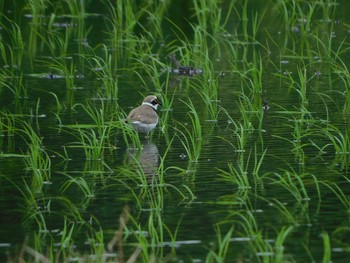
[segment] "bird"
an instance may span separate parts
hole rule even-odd
[[[127,117],[127,122],[132,123],[133,126],[136,131],[140,133],[145,133],[147,138],[148,136],[150,131],[152,131],[156,126],[158,122],[158,118],[157,109],[160,104],[159,100],[158,100],[157,96],[153,95],[150,95],[145,97],[141,105],[131,110]]]

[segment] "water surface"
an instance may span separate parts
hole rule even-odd
[[[225,258],[227,262],[286,262],[327,262],[328,255],[333,262],[347,262],[349,258],[349,138],[348,134],[349,102],[349,76],[346,66],[349,62],[349,23],[345,10],[350,8],[346,1],[323,1],[312,3],[285,4],[260,1],[253,7],[250,2],[238,1],[230,12],[230,3],[222,3],[198,10],[187,1],[166,1],[155,4],[144,4],[144,13],[134,5],[87,1],[78,5],[76,11],[65,2],[58,1],[56,5],[47,3],[43,9],[7,2],[0,5],[3,18],[0,32],[2,40],[0,99],[1,103],[0,128],[1,240],[0,249],[4,260],[17,258],[23,243],[48,257],[50,247],[66,261],[97,254],[98,247],[105,249],[119,227],[119,218],[127,205],[131,218],[124,230],[123,250],[127,259],[138,245],[144,247],[138,262],[145,261],[150,254],[164,261],[168,257],[177,262],[215,262]],[[142,151],[133,145],[133,136],[123,134],[122,118],[148,94],[157,93],[163,100],[159,125],[148,140],[140,135]],[[173,75],[169,69],[175,67],[167,57],[174,52],[182,64],[203,69],[203,74],[192,76]],[[100,157],[92,160],[81,145],[82,141],[88,144],[95,136],[104,143]],[[38,168],[27,163],[36,148],[40,146]],[[24,47],[11,35],[16,24],[21,32]],[[93,110],[103,121],[101,126],[84,108]],[[119,20],[111,13],[122,6],[123,19]],[[222,20],[215,26],[215,18],[221,12],[223,17],[229,13],[226,23]],[[218,255],[225,236],[227,235],[227,252]],[[40,143],[36,144],[28,129],[38,136]],[[116,246],[109,257],[118,258]],[[110,127],[107,134],[101,135],[101,128]],[[43,159],[50,162],[49,169],[44,169]],[[139,16],[132,22],[130,10]],[[268,102],[269,110],[263,111],[264,101]],[[200,125],[192,125],[197,115]],[[77,183],[82,181],[89,191]]]

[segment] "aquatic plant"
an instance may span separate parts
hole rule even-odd
[[[15,115],[10,113],[4,112],[0,112],[0,118],[1,132],[1,136],[13,137],[14,136],[16,131],[16,127],[17,119]],[[10,143],[10,140],[9,141]]]
[[[32,172],[32,186],[35,192],[41,192],[44,184],[49,182],[51,178],[51,160],[43,145],[43,138],[39,136],[31,126],[31,125],[23,121],[21,129],[17,133],[22,136],[22,137],[28,146],[26,153],[26,157],[24,160],[28,170]]]
[[[209,114],[208,115],[206,119],[206,121],[211,121],[215,122],[218,120],[218,116],[220,108],[219,105],[220,101],[218,100],[217,93],[218,84],[217,86],[217,80],[209,80],[208,82],[203,84],[201,81],[197,87],[197,85],[193,85],[193,86],[202,99],[206,107],[206,108],[205,112]],[[207,81],[202,81],[205,82]]]
[[[65,147],[72,148],[79,148],[84,150],[86,160],[95,161],[103,161],[104,152],[107,147],[106,144],[106,136],[109,128],[106,126],[101,129],[99,134],[94,131],[94,129],[82,129],[81,127],[77,126],[75,137],[80,141],[76,142],[73,142]]]
[[[74,61],[70,58],[64,58],[50,58],[46,60],[39,60],[39,63],[41,63],[51,71],[51,72],[48,73],[48,78],[52,77],[53,78],[57,77],[61,77],[65,79],[66,83],[66,87],[69,92],[70,93],[75,92],[74,91],[76,87],[75,81],[76,71],[76,66]],[[73,105],[73,99],[70,99],[70,105]],[[73,95],[69,96],[73,98]]]
[[[93,190],[89,185],[87,181],[84,177],[73,177],[68,174],[64,173],[61,173],[64,175],[68,177],[68,178],[61,187],[61,192],[63,193],[69,189],[73,185],[74,185],[79,189],[81,190],[85,198],[92,198],[95,196]]]
[[[138,64],[135,67],[134,73],[138,76],[147,90],[151,90],[156,89],[154,90],[159,93],[163,90],[164,83],[160,82],[163,80],[159,77],[163,72],[166,67],[164,63],[162,62],[156,57],[151,53],[151,48],[148,46],[144,52],[143,51],[140,59],[134,59],[134,61]],[[142,74],[139,73],[140,70],[145,71],[149,78],[150,82],[146,81]]]
[[[10,20],[7,16],[3,15],[1,19],[6,20],[0,23],[1,27],[6,31],[10,37],[9,43],[6,46],[6,43],[0,43],[0,49],[1,59],[3,60],[4,64],[10,67],[9,70],[13,71],[16,68],[21,68],[23,62],[23,58],[25,51],[25,47],[23,38],[23,34],[20,26],[14,21]],[[7,25],[10,24],[11,26]]]
[[[86,6],[85,2],[73,1],[74,2],[68,1],[64,3],[66,3],[68,7],[69,11],[68,13],[71,15],[71,24],[74,26],[69,26],[65,28],[65,35],[66,41],[64,42],[68,42],[70,35],[74,35],[74,40],[76,41],[78,46],[79,54],[83,54],[84,52],[84,47],[88,46],[87,38],[88,40],[88,35],[91,29],[92,28],[87,28],[85,23],[85,18],[90,15],[86,10]]]
[[[293,225],[288,227],[282,227],[282,228],[278,233],[275,243],[274,249],[275,253],[275,262],[284,262],[285,258],[285,253],[284,255],[285,248],[284,243],[286,240],[288,236],[294,229]]]
[[[247,1],[200,1],[193,2],[159,1],[138,3],[131,1],[62,1],[54,5],[48,0],[28,0],[23,6],[0,0],[0,61],[0,95],[3,107],[0,111],[0,180],[4,203],[9,207],[13,198],[21,207],[13,213],[27,238],[17,242],[9,241],[9,252],[14,251],[13,261],[46,262],[78,261],[101,262],[151,262],[173,260],[285,262],[290,261],[329,261],[347,257],[349,249],[347,212],[349,208],[348,186],[349,152],[348,120],[350,105],[348,58],[349,45],[345,13],[348,3],[336,1],[271,1],[257,5]],[[125,119],[122,109],[132,94],[155,92],[162,98],[163,106],[160,110],[159,129],[147,140],[135,132]],[[201,74],[178,74],[170,68],[169,54],[175,54],[181,65],[197,68]],[[157,145],[156,162],[149,170],[141,157],[147,143]],[[120,210],[126,202],[131,210],[121,212],[117,229],[113,225],[113,211]],[[336,224],[329,230],[328,212],[330,205],[337,216]],[[205,222],[206,236],[191,226]],[[267,113],[262,110],[265,94],[271,108]],[[6,214],[11,219],[11,210],[5,206]],[[11,231],[5,226],[3,233]],[[109,211],[105,216],[99,211]]]
[[[123,54],[126,56],[123,58],[129,58],[132,53],[136,50],[136,45],[139,39],[135,34],[133,34],[141,13],[143,12],[143,9],[139,7],[138,8],[131,2],[123,0],[124,1],[119,1],[114,5],[110,2],[106,2],[106,7],[110,15],[105,19],[106,23],[108,39],[110,40],[110,46],[112,46],[115,51],[114,53],[116,60],[119,56],[117,54]],[[140,10],[139,12],[136,10]]]
[[[239,220],[238,224],[242,227],[242,236],[248,238],[248,247],[252,250],[253,256],[258,258],[260,257],[264,260],[268,261],[274,254],[272,245],[265,240],[264,239],[263,235],[259,229],[257,220],[254,215],[252,211],[247,211],[247,213],[237,213],[237,220]]]
[[[29,55],[35,57],[37,52],[38,46],[42,43],[38,43],[38,38],[42,33],[44,30],[44,19],[46,10],[49,3],[47,0],[29,0],[26,5],[24,9],[24,11],[29,12],[29,14],[27,15],[30,20],[31,18],[30,25],[30,33],[29,38],[28,49],[30,50]]]
[[[320,183],[323,186],[329,189],[337,198],[342,205],[347,209],[349,209],[350,205],[350,201],[349,199],[346,195],[343,189],[335,182],[330,182],[326,180],[321,180]],[[347,184],[350,181],[346,178],[344,178]]]
[[[327,232],[323,232],[321,235],[321,236],[323,240],[323,244],[324,250],[322,262],[324,263],[333,261],[331,259],[331,247],[330,240],[329,236]]]
[[[115,65],[113,60],[112,55],[109,51],[107,46],[102,45],[102,49],[103,55],[102,57],[96,54],[92,53],[91,56],[83,56],[84,59],[88,61],[90,69],[102,83],[102,87],[99,87],[98,92],[99,97],[107,99],[112,101],[115,106],[115,109],[118,109],[118,105],[117,101],[119,88],[118,85],[118,77],[114,71]]]
[[[224,236],[222,236],[220,227],[218,225],[215,229],[218,241],[217,248],[217,252],[211,249],[209,253],[207,254],[205,262],[209,263],[210,262],[224,262],[227,257],[228,250],[233,232],[233,228],[231,227]]]
[[[332,125],[327,125],[327,129],[323,129],[324,135],[325,133],[326,138],[330,140],[332,145],[334,148],[336,154],[342,154],[346,155],[350,153],[350,140],[349,135],[347,130],[346,128],[343,132],[338,128]]]
[[[240,192],[244,193],[247,190],[251,189],[251,185],[249,180],[247,171],[245,171],[245,167],[238,166],[240,167],[236,168],[233,164],[228,164],[228,171],[223,170],[219,170],[220,172],[220,177],[221,177],[226,181],[232,182],[232,183],[236,184]]]
[[[239,152],[235,163],[228,163],[228,170],[219,169],[220,174],[219,175],[222,180],[232,183],[236,186],[238,190],[237,195],[244,199],[248,198],[251,192],[256,192],[259,188],[263,188],[263,175],[260,174],[260,170],[267,150],[266,150],[259,156],[257,149],[257,145],[255,145],[253,152],[252,148],[246,157],[243,152]],[[254,162],[252,166],[251,158],[254,158]]]
[[[274,172],[274,176],[276,176],[276,179],[271,179],[272,183],[282,187],[291,194],[296,202],[299,206],[300,207],[305,215],[308,215],[307,211],[302,210],[308,208],[302,205],[305,201],[307,203],[310,199],[308,192],[306,183],[304,182],[303,178],[307,178],[309,175],[298,174],[294,172],[285,171],[283,174],[275,173]],[[316,187],[316,191],[318,194],[319,201],[321,200],[319,184],[318,180],[312,175],[310,175],[314,181]]]
[[[177,125],[182,128],[180,129],[176,127],[177,135],[186,152],[190,162],[198,162],[199,157],[201,152],[202,142],[202,128],[198,113],[191,100],[189,102],[181,101],[189,108],[190,112],[188,114],[190,121],[191,127],[187,129],[186,125],[179,122],[178,121]]]
[[[80,123],[81,127],[85,126],[86,127],[93,127],[97,129],[98,133],[101,138],[104,131],[104,129],[113,121],[115,113],[111,112],[110,114],[106,107],[104,100],[101,97],[99,100],[95,100],[92,102],[87,101],[87,103],[86,104],[78,103],[73,105],[72,110],[76,112],[82,112],[79,110],[82,110],[89,118],[91,124],[87,125]],[[111,128],[107,131],[111,132]],[[108,133],[107,136],[110,136],[110,133]]]

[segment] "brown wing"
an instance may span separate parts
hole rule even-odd
[[[143,123],[149,124],[154,122],[154,118],[157,118],[157,114],[155,110],[148,106],[142,105],[132,110],[129,114],[127,118],[128,120],[132,122],[135,121],[139,121]]]
[[[157,115],[156,111],[152,108],[148,106],[146,106],[143,109],[143,113],[142,116],[139,116],[141,122],[146,123],[144,124],[149,124],[154,123],[157,119]],[[144,110],[146,107],[147,109],[148,110]]]
[[[128,115],[127,119],[131,121],[134,120],[135,120],[136,116],[136,114],[138,110],[140,107],[139,105],[139,107],[132,109]]]

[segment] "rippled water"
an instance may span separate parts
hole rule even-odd
[[[1,252],[14,251],[25,242],[33,248],[34,235],[43,235],[43,229],[51,234],[53,243],[60,243],[65,218],[77,225],[91,222],[91,226],[102,229],[105,248],[119,226],[118,219],[127,204],[135,221],[148,236],[152,235],[148,226],[152,216],[158,224],[162,223],[176,236],[173,242],[165,228],[159,227],[164,233],[164,239],[150,246],[164,248],[163,253],[153,248],[156,258],[172,254],[175,261],[204,262],[210,250],[218,251],[218,231],[222,238],[229,232],[229,247],[225,262],[287,262],[318,262],[325,259],[324,233],[329,235],[332,262],[348,262],[350,245],[347,236],[349,229],[349,152],[338,153],[324,132],[331,126],[337,128],[344,137],[348,136],[348,113],[345,108],[349,88],[331,63],[324,63],[312,35],[323,36],[322,30],[329,29],[325,34],[333,34],[334,46],[348,51],[349,22],[344,12],[350,5],[344,1],[337,2],[335,14],[328,22],[323,21],[327,16],[318,11],[313,18],[309,37],[298,34],[294,24],[285,25],[279,13],[265,7],[270,4],[263,1],[256,6],[267,13],[258,13],[264,18],[254,42],[236,44],[237,52],[248,52],[247,61],[232,61],[232,51],[223,43],[204,48],[215,73],[190,76],[180,76],[159,70],[160,75],[149,76],[145,64],[153,62],[135,53],[130,60],[114,51],[105,21],[111,17],[102,11],[106,9],[103,4],[86,3],[87,11],[97,13],[84,18],[85,27],[92,30],[85,41],[92,47],[97,46],[97,54],[104,55],[98,44],[105,44],[113,59],[117,67],[113,73],[118,79],[118,98],[109,99],[100,95],[105,93],[103,81],[94,74],[100,69],[82,65],[89,62],[79,58],[74,42],[83,40],[70,37],[72,47],[66,61],[75,61],[74,89],[67,88],[67,78],[48,64],[51,59],[48,48],[39,48],[33,58],[27,53],[17,71],[23,72],[23,84],[28,93],[18,98],[3,84],[0,90],[1,112],[0,168]],[[74,133],[75,125],[93,125],[93,121],[79,104],[93,105],[99,110],[104,102],[105,117],[119,110],[127,112],[141,103],[143,96],[155,92],[160,93],[164,100],[173,101],[168,108],[166,103],[159,111],[160,123],[149,140],[140,136],[143,147],[142,151],[127,145],[115,119],[105,118],[108,124],[114,127],[103,155],[103,162],[87,160],[83,150],[74,146],[79,139]],[[5,116],[10,113],[20,120],[29,122],[39,136],[43,139],[42,144],[51,161],[50,179],[45,181],[41,192],[33,194],[40,207],[27,207],[21,192],[25,191],[24,182],[30,182],[34,172],[26,170],[24,156],[14,157],[9,154],[25,155],[29,146],[20,133],[8,137]],[[178,60],[184,48],[181,41],[170,44],[177,37],[168,20],[163,22],[164,39],[152,39],[156,44],[151,51],[160,53],[150,54],[169,67],[173,67],[167,55],[178,48]],[[191,101],[200,119],[202,137],[193,140],[199,151],[199,158],[194,163],[182,143],[187,139],[191,142],[190,134],[193,129],[190,116],[194,116],[187,104]],[[88,240],[93,234],[84,226],[75,228],[72,239],[77,252],[89,254]],[[262,93],[270,108],[265,113],[260,93],[253,89],[255,80],[250,75],[256,61],[262,65]],[[209,102],[217,111],[217,117],[212,119],[209,108],[202,96],[207,83],[217,83],[218,96]],[[191,44],[195,35],[179,14],[168,10],[166,16],[185,32]],[[240,18],[231,18],[225,29],[232,34],[232,41],[243,38]],[[2,12],[16,21],[32,19],[18,11],[16,5],[2,4]],[[129,256],[135,249],[135,238],[130,237],[136,229],[130,224],[125,233],[124,252]],[[92,192],[91,196],[84,196],[83,191],[73,184],[65,188],[68,178],[84,178]],[[75,26],[76,20],[57,14],[57,29],[69,27],[71,21],[78,32],[80,24]],[[307,78],[305,101],[299,94],[300,72]],[[43,217],[47,227],[39,227],[34,213],[45,210]],[[83,222],[73,221],[71,204],[80,212]],[[291,228],[281,247],[279,233]],[[137,173],[139,168],[144,172],[145,181],[129,175]],[[192,14],[193,10],[183,1],[183,10]],[[158,79],[163,87],[160,91],[154,85]],[[254,7],[249,7],[249,15],[259,11]],[[145,194],[143,182],[152,186]],[[325,4],[324,11],[333,8],[333,4]],[[8,37],[3,28],[1,32],[6,43]],[[350,62],[347,53],[342,58],[345,63]],[[2,61],[2,69],[13,66]],[[224,179],[224,175],[231,172],[231,180]],[[283,259],[277,257],[280,250],[284,250]],[[158,172],[164,163],[165,172]],[[56,97],[62,107],[58,110]],[[175,11],[178,3],[171,3]],[[240,136],[246,139],[240,145]],[[23,32],[28,29],[23,22]],[[120,52],[127,51],[127,44]],[[48,23],[50,15],[43,20]],[[246,178],[247,182],[236,183]],[[3,83],[12,82],[4,78]],[[304,54],[292,54],[299,51]]]

